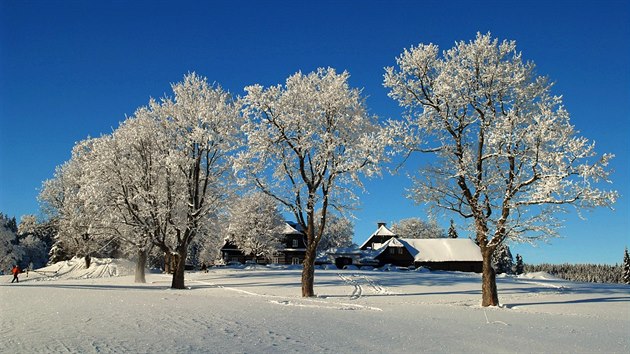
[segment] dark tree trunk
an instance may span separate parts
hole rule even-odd
[[[303,264],[302,279],[302,297],[315,297],[314,288],[314,267],[316,251],[316,246],[311,244],[312,245],[307,245],[307,248]]]
[[[135,278],[134,282],[137,283],[146,283],[145,272],[146,265],[147,261],[147,251],[144,249],[138,249],[137,252],[138,259],[136,261]]]
[[[90,267],[91,263],[91,256],[88,254],[84,257],[86,268],[87,270]]]
[[[175,266],[173,274],[171,289],[185,289],[184,275],[185,267],[187,252],[187,247],[180,247],[177,254],[172,255],[175,259]]]
[[[482,307],[493,306],[498,306],[499,304],[497,288],[496,283],[496,276],[495,271],[492,266],[492,260],[493,248],[489,247],[482,247],[482,257],[483,261],[482,266]]]
[[[169,251],[165,251],[164,258],[164,272],[167,274],[173,274],[175,270],[177,261],[175,255]]]

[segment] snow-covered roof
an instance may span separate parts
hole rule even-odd
[[[380,225],[378,228],[370,237],[375,236],[394,236],[397,234],[395,234],[384,225]]]
[[[412,253],[416,262],[434,262],[457,261],[482,261],[480,249],[472,240],[465,238],[459,239],[442,238],[438,239],[402,239],[398,241],[405,243],[416,250],[416,254]]]
[[[384,252],[389,247],[405,247],[414,258],[415,262],[436,262],[459,261],[483,261],[479,247],[471,239],[453,239],[449,238],[431,239],[405,239],[391,238],[382,245],[375,256],[377,256]]]
[[[287,235],[292,234],[299,234],[299,235],[303,234],[303,233],[299,231],[300,227],[297,223],[295,223],[287,221],[286,223],[285,221],[285,226],[283,230],[283,234]]]
[[[359,248],[364,248],[371,240],[374,236],[397,236],[393,232],[386,227],[385,224],[379,224],[379,226],[375,232],[371,235],[366,240]]]
[[[358,255],[362,254],[363,251],[358,248],[356,246],[352,247],[341,247],[331,248],[325,251],[326,254],[333,255]]]

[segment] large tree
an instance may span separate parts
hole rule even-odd
[[[86,163],[81,194],[88,204],[105,211],[101,218],[103,227],[118,240],[122,242],[123,249],[136,259],[135,282],[144,283],[147,259],[153,240],[168,232],[168,219],[171,211],[167,191],[168,172],[165,167],[168,155],[163,139],[165,132],[161,123],[151,115],[151,110],[143,106],[131,117],[126,120],[110,135],[101,137],[94,143],[89,161]]]
[[[441,53],[435,44],[423,44],[407,49],[396,59],[398,66],[386,68],[384,85],[390,89],[389,95],[408,111],[403,120],[392,121],[391,128],[406,153],[417,151],[433,154],[437,159],[416,178],[413,193],[418,202],[427,202],[457,213],[471,221],[483,257],[482,306],[499,305],[494,271],[490,263],[493,252],[505,239],[530,240],[556,234],[558,222],[554,215],[570,206],[580,209],[612,205],[616,199],[617,192],[601,189],[600,182],[609,182],[607,165],[612,155],[596,156],[593,143],[580,136],[570,123],[569,114],[562,105],[561,97],[551,95],[552,84],[544,77],[536,76],[534,63],[523,61],[514,41],[500,41],[479,33],[474,41],[458,42],[454,47]]]
[[[257,85],[247,87],[244,102],[244,109],[248,120],[243,129],[247,137],[248,149],[239,155],[237,168],[245,179],[252,183],[265,193],[275,198],[294,215],[298,223],[306,232],[307,246],[302,275],[302,297],[314,296],[314,264],[317,246],[323,236],[326,225],[327,212],[330,207],[345,209],[356,199],[352,188],[361,184],[359,178],[360,174],[370,175],[378,171],[383,149],[383,142],[377,138],[379,127],[375,118],[367,113],[360,90],[350,88],[347,81],[350,75],[346,72],[339,74],[329,67],[306,75],[299,72],[288,78],[285,84],[267,88]],[[316,209],[322,210],[319,222],[315,223]]]
[[[106,210],[99,205],[95,205],[86,196],[91,192],[86,180],[90,173],[89,162],[93,155],[94,145],[102,138],[88,138],[77,143],[73,148],[71,158],[56,169],[54,177],[44,182],[43,187],[38,197],[43,209],[51,221],[55,221],[59,231],[55,237],[55,243],[62,246],[66,254],[85,258],[86,267],[90,266],[91,256],[96,255],[112,240],[111,236],[104,226]]]
[[[165,173],[170,177],[167,183],[168,202],[171,212],[168,219],[171,232],[154,241],[157,246],[175,256],[175,269],[173,275],[172,288],[184,289],[184,271],[188,248],[195,238],[204,236],[215,237],[210,231],[232,188],[231,181],[232,171],[231,154],[242,145],[240,130],[242,123],[242,117],[230,94],[217,85],[208,84],[206,79],[193,73],[185,76],[183,81],[172,85],[174,98],[163,98],[160,103],[150,107],[152,113],[165,128],[166,136],[163,142],[168,150]]]

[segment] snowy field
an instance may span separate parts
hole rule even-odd
[[[170,276],[159,274],[147,274],[147,284],[133,284],[132,264],[114,263],[98,260],[87,271],[78,260],[41,269],[47,273],[22,274],[20,284],[10,284],[11,276],[0,276],[0,353],[179,353],[196,352],[219,353],[275,353],[294,352],[317,353],[397,353],[401,352],[446,353],[538,352],[555,353],[630,353],[630,286],[565,282],[542,274],[532,274],[522,278],[502,277],[498,279],[499,295],[504,308],[480,308],[480,275],[464,273],[404,271],[391,272],[356,270],[317,270],[316,275],[317,298],[305,299],[300,297],[300,270],[259,267],[252,269],[225,268],[186,274],[188,290],[169,290]]]

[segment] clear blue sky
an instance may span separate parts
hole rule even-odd
[[[111,132],[124,118],[152,98],[171,92],[169,84],[181,80],[187,72],[194,71],[240,95],[244,86],[255,83],[270,85],[284,82],[285,78],[299,70],[306,72],[329,66],[350,72],[352,86],[364,88],[369,110],[383,118],[398,117],[401,111],[382,86],[383,67],[393,65],[404,47],[433,41],[443,49],[452,47],[455,41],[473,39],[477,31],[491,33],[500,39],[514,39],[526,59],[536,62],[539,74],[548,75],[556,84],[554,93],[563,95],[574,124],[583,135],[597,142],[598,152],[613,152],[617,157],[612,163],[614,186],[622,195],[613,211],[603,210],[585,214],[587,220],[580,220],[573,214],[566,215],[566,227],[560,231],[564,238],[534,247],[526,245],[512,246],[513,253],[522,253],[526,262],[576,262],[621,263],[624,246],[630,246],[629,170],[630,58],[630,2],[624,1],[321,1],[197,1],[20,1],[0,0],[0,212],[17,217],[38,213],[37,194],[43,180],[53,177],[54,168],[69,158],[72,145],[83,138]],[[404,198],[409,182],[404,175],[384,177],[367,182],[368,194],[361,196],[362,210],[357,211],[355,242],[362,243],[374,230],[377,221],[391,222],[414,216],[425,218],[425,209]],[[411,164],[423,164],[418,157]]]

